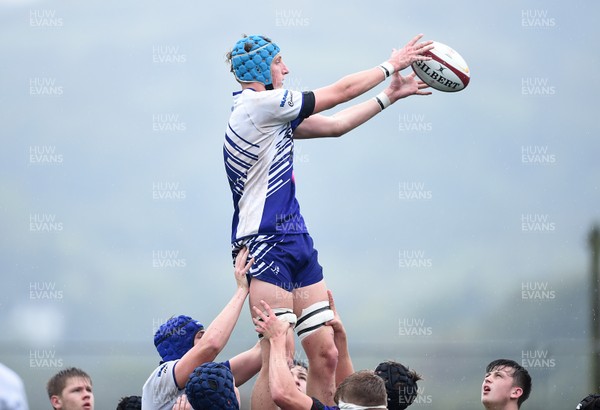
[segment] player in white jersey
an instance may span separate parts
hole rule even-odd
[[[301,92],[282,88],[284,77],[289,73],[276,44],[264,36],[252,35],[241,38],[228,54],[231,69],[242,90],[234,94],[234,101],[226,132],[223,151],[225,166],[233,198],[234,210],[231,239],[234,258],[241,246],[247,246],[255,262],[250,271],[250,307],[263,299],[285,320],[294,322],[293,315],[297,317],[296,331],[309,360],[308,393],[329,405],[333,404],[337,358],[332,328],[322,325],[334,317],[328,306],[327,289],[316,251],[303,219],[295,193],[293,169],[293,140],[301,138],[338,137],[361,125],[399,99],[412,95],[428,95],[427,85],[416,79],[414,73],[402,77],[399,71],[410,66],[413,62],[431,59],[422,54],[434,47],[431,41],[420,42],[422,35],[416,36],[399,50],[394,50],[388,60],[373,68],[349,75],[330,85],[313,91]],[[253,392],[253,408],[262,409],[275,408],[268,393],[268,344],[262,344],[263,364]],[[319,113],[356,98],[383,82],[389,76],[391,81],[388,87],[374,98],[352,106],[331,116],[326,116]],[[289,344],[293,347],[293,334],[289,333]]]
[[[249,250],[243,249],[236,258],[235,273],[237,288],[235,294],[219,314],[206,329],[197,321],[186,315],[181,315],[170,319],[157,330],[154,337],[154,343],[162,359],[160,364],[147,379],[142,389],[142,410],[172,410],[177,398],[183,394],[185,386],[195,368],[205,363],[213,361],[225,346],[236,324],[244,302],[248,295],[248,286],[246,275],[253,261],[246,262]],[[258,342],[254,347],[223,363],[235,376],[238,386],[250,379],[259,371],[261,363],[260,347]]]
[[[15,371],[1,363],[0,364],[0,409],[11,409],[28,410],[28,402],[23,379]]]

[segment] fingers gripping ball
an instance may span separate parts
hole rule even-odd
[[[269,39],[263,36],[252,35],[241,39],[235,44],[231,52],[231,58],[232,70],[236,78],[241,82],[259,82],[263,84],[267,87],[272,87],[271,68],[271,64],[274,58],[280,51],[279,47]]]
[[[239,403],[235,393],[235,388],[232,374],[229,368],[221,363],[210,362],[197,367],[192,373],[186,385],[185,389],[188,400],[194,409],[213,410],[239,410]]]
[[[431,57],[431,60],[418,61],[412,64],[412,69],[421,80],[433,88],[440,91],[447,92],[457,92],[463,90],[470,83],[470,71],[466,62],[460,54],[450,47],[444,44],[437,42],[433,42],[434,46],[432,50],[425,52],[424,55]]]

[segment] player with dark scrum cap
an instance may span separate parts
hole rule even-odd
[[[417,381],[421,380],[421,376],[412,370],[400,363],[395,361],[386,361],[379,364],[375,370],[375,374],[382,378],[385,383],[387,394],[387,406],[388,410],[404,410],[414,402],[418,394],[418,390]]]
[[[600,394],[594,393],[595,394],[590,394],[581,400],[578,404],[575,409],[578,410],[600,410]]]

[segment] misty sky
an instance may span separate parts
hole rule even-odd
[[[221,152],[232,92],[239,89],[225,63],[225,54],[242,34],[265,34],[278,44],[290,72],[284,86],[305,91],[325,86],[347,74],[374,67],[418,33],[455,48],[469,64],[472,82],[461,92],[409,98],[396,103],[368,123],[341,138],[295,142],[295,174],[299,202],[349,334],[360,368],[373,364],[363,352],[384,344],[390,353],[418,345],[408,356],[414,366],[430,374],[423,405],[442,409],[444,380],[475,380],[474,386],[455,387],[465,398],[462,408],[478,408],[479,373],[457,376],[432,350],[451,343],[458,358],[475,350],[474,366],[483,366],[501,353],[525,360],[543,354],[555,360],[532,370],[544,380],[539,390],[550,389],[559,373],[580,374],[588,370],[569,366],[584,359],[569,356],[568,342],[585,347],[585,316],[555,326],[566,340],[543,339],[535,319],[548,310],[569,319],[570,294],[583,304],[589,261],[587,235],[599,218],[598,75],[598,2],[586,1],[571,3],[531,1],[434,3],[385,1],[352,5],[339,1],[262,2],[261,6],[233,1],[206,5],[190,2],[63,2],[0,0],[0,111],[2,126],[0,231],[2,284],[0,294],[0,360],[14,368],[32,385],[32,401],[45,399],[35,383],[46,380],[59,365],[78,360],[100,376],[111,372],[102,358],[123,348],[137,359],[134,378],[145,380],[156,359],[150,337],[157,326],[172,315],[186,312],[208,325],[234,290],[229,241],[232,205]],[[242,349],[255,342],[247,311],[242,313],[231,349]],[[493,319],[514,317],[526,325],[520,333],[493,324]],[[587,393],[588,385],[573,389],[563,405]],[[541,408],[555,400],[541,394],[528,408]],[[103,386],[112,399],[127,393]],[[356,100],[363,101],[384,89],[384,84]],[[29,359],[57,359],[44,367]]]

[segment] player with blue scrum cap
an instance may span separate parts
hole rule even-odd
[[[193,409],[212,410],[239,410],[240,406],[240,398],[239,391],[236,386],[235,380],[230,368],[222,363],[211,362],[203,364],[195,369],[186,385],[186,394],[189,402]]]
[[[332,330],[323,324],[332,319],[321,265],[296,199],[293,160],[294,139],[341,136],[372,118],[397,100],[412,95],[428,95],[427,85],[416,79],[414,72],[404,77],[399,72],[416,61],[430,59],[422,54],[431,49],[431,42],[418,42],[423,35],[418,35],[399,50],[393,50],[389,59],[372,68],[346,76],[331,85],[311,91],[302,92],[284,88],[284,78],[289,72],[278,46],[266,37],[253,34],[239,39],[228,54],[229,67],[242,89],[233,94],[233,106],[226,129],[223,155],[234,207],[231,239],[233,257],[245,245],[256,262],[251,268],[250,301],[251,307],[263,298],[282,319],[294,323],[293,314],[297,317],[296,330],[309,360],[307,392],[327,404],[333,403],[337,357]],[[263,365],[253,392],[253,405],[259,408],[275,408],[268,393],[268,360],[263,356]],[[392,78],[389,86],[375,97],[329,116],[320,113],[362,95],[388,78]],[[293,347],[293,334],[290,330],[289,345]]]
[[[248,284],[246,275],[253,261],[247,261],[249,250],[243,249],[236,258],[235,275],[237,286],[235,294],[206,330],[201,323],[186,315],[181,315],[171,318],[159,327],[154,336],[154,344],[161,358],[160,364],[151,374],[143,386],[142,395],[142,409],[147,410],[171,410],[178,397],[182,395],[191,373],[201,364],[213,361],[225,346],[236,324],[243,305],[248,295]],[[240,385],[250,379],[259,371],[261,363],[260,347],[258,343],[250,349],[223,363],[236,376],[236,382]]]
[[[249,36],[242,39],[237,42],[231,51],[231,67],[237,80],[242,83],[248,83],[259,82],[263,84],[267,90],[273,90],[273,86],[270,68],[274,58],[278,56],[281,49],[267,38],[262,36]]]

